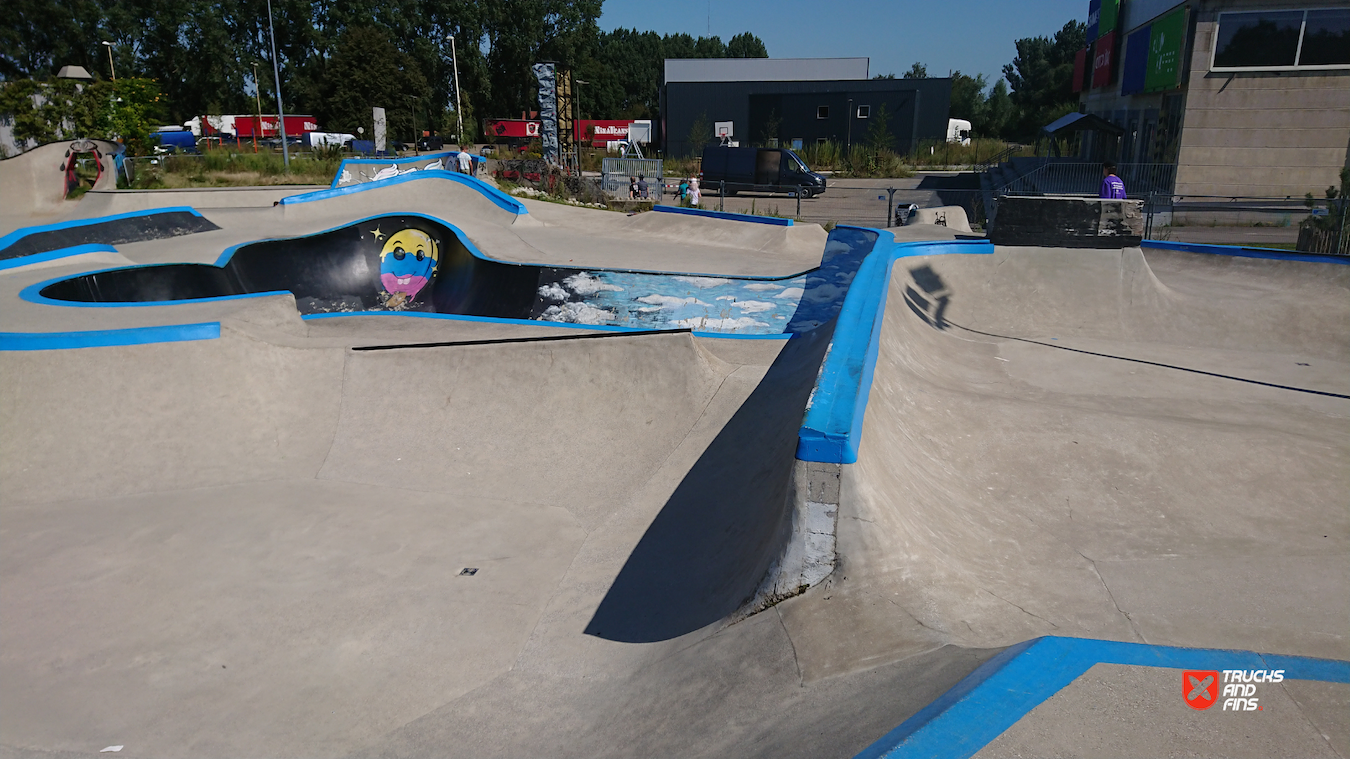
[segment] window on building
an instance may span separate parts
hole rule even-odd
[[[1350,67],[1350,10],[1331,9],[1327,10],[1306,10],[1221,13],[1216,34],[1211,69],[1218,70],[1297,69],[1315,67]]]
[[[1350,9],[1320,10],[1308,12],[1299,59],[1299,66],[1350,65]]]
[[[824,137],[820,137],[816,139],[817,144],[821,144],[822,145],[827,143],[828,139]]]
[[[870,105],[862,105],[857,107],[857,119],[866,119],[870,117]]]
[[[817,111],[817,118],[823,120],[829,118],[829,106],[818,106]]]

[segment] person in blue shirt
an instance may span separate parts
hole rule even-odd
[[[1113,163],[1108,162],[1104,164],[1103,172],[1104,176],[1100,190],[1099,197],[1103,199],[1126,199],[1127,195],[1125,187],[1123,182],[1115,173],[1117,166]]]

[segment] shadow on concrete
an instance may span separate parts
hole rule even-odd
[[[928,264],[909,269],[911,281],[905,285],[905,304],[923,321],[936,329],[945,330],[948,325],[944,315],[951,298],[951,291],[943,280]]]
[[[683,479],[628,558],[584,632],[611,641],[638,643],[668,640],[707,626],[732,614],[754,593],[787,536],[788,490],[802,416],[833,328],[832,323],[789,340],[762,380]]]

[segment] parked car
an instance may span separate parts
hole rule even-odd
[[[729,147],[706,147],[703,154],[701,176],[704,192],[719,186],[719,182],[726,182],[726,194],[733,195],[740,191],[781,192],[797,192],[799,187],[803,198],[809,198],[824,192],[827,186],[825,176],[812,171],[792,150],[776,148]]]

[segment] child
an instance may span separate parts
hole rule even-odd
[[[697,178],[692,178],[690,182],[688,193],[689,205],[695,208],[699,207],[701,198],[698,180]]]

